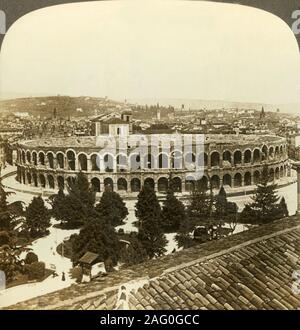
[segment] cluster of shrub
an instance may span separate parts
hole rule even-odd
[[[28,251],[26,247],[32,240],[47,235],[50,224],[50,212],[45,206],[43,199],[40,197],[35,197],[24,211],[22,202],[17,202],[9,203],[7,199],[10,193],[6,192],[0,178],[0,269],[5,272],[6,276],[7,284],[11,282],[19,275],[28,275],[28,279],[34,279],[41,278],[36,274],[44,274],[45,269],[45,265],[37,260],[27,263],[32,259],[22,259],[21,257],[22,253]],[[24,264],[29,266],[24,268]]]

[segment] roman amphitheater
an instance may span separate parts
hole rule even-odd
[[[114,190],[120,192],[138,192],[144,184],[150,184],[157,192],[165,192],[168,186],[169,178],[173,179],[176,191],[184,193],[190,191],[194,185],[192,169],[184,166],[187,158],[196,163],[200,156],[194,149],[188,154],[183,154],[181,150],[171,149],[169,154],[161,152],[155,157],[149,153],[142,157],[129,147],[126,151],[117,149],[114,155],[109,153],[99,156],[99,141],[100,136],[90,136],[88,137],[77,137],[24,141],[17,144],[17,180],[23,185],[43,188],[49,190],[65,187],[80,171],[86,174],[91,184],[97,192],[103,191],[105,186],[109,185]],[[223,185],[227,191],[241,192],[257,183],[261,175],[264,163],[268,165],[270,180],[282,185],[290,175],[290,167],[287,152],[286,139],[275,136],[249,135],[205,135],[204,150],[202,154],[204,174],[201,180],[209,187],[211,185],[213,189],[217,189]],[[181,165],[174,166],[176,160]],[[134,168],[133,163],[138,164]]]

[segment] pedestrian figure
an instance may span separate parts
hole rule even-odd
[[[65,274],[66,273],[62,272],[62,281],[65,281]]]

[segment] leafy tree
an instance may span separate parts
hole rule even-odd
[[[193,191],[191,195],[189,204],[187,208],[187,214],[190,220],[191,221],[197,223],[203,221],[207,221],[209,220],[211,216],[212,206],[212,195],[207,193],[206,189],[203,185],[198,185],[196,189]]]
[[[23,207],[21,202],[8,203],[7,199],[10,194],[11,196],[11,193],[4,190],[4,186],[3,186],[1,178],[0,179],[0,231],[3,230],[3,231],[12,232],[15,228],[20,222],[20,218],[22,215],[23,211]]]
[[[20,217],[23,212],[22,202],[7,203],[7,197],[11,194],[6,192],[5,191],[0,177],[0,269],[5,272],[6,278],[7,283],[11,282],[14,278],[17,272],[21,270],[21,262],[20,257],[21,253],[25,251],[24,247],[17,246],[17,235],[16,228],[22,220]]]
[[[230,202],[228,202],[226,192],[223,186],[222,186],[218,194],[215,198],[215,205],[214,216],[215,220],[217,220],[230,221],[235,220],[237,213],[237,207],[236,203]]]
[[[103,219],[93,219],[86,222],[79,234],[72,235],[71,239],[72,245],[72,260],[75,264],[87,251],[99,254],[99,261],[105,261],[110,258],[115,265],[118,261],[120,256],[120,245],[117,234],[112,226]]]
[[[60,188],[57,194],[50,196],[50,198],[49,199],[52,206],[52,211],[51,209],[52,216],[56,218],[58,220],[62,220],[62,216],[64,213],[64,207],[66,206],[65,201],[65,196],[64,192],[62,188]]]
[[[121,197],[118,193],[111,191],[111,189],[106,189],[103,193],[99,202],[96,206],[95,209],[102,219],[104,219],[109,222],[112,226],[116,226],[122,224],[123,221],[128,214],[128,210],[126,206],[126,205]]]
[[[11,282],[14,278],[16,274],[21,268],[20,261],[19,257],[20,253],[17,249],[13,248],[12,248],[8,245],[4,245],[0,247],[0,270],[4,271],[6,278],[7,283]]]
[[[11,239],[7,231],[0,231],[0,247],[4,245],[9,245],[10,243],[10,239]]]
[[[95,191],[91,188],[87,178],[81,171],[75,179],[75,180],[68,185],[68,193],[66,196],[61,189],[57,195],[51,197],[53,213],[57,220],[59,220],[68,228],[77,228],[83,225],[94,211],[95,197]]]
[[[46,270],[45,263],[43,262],[36,261],[25,265],[25,270],[28,275],[28,278],[31,280],[41,280],[45,275],[45,268]]]
[[[144,262],[148,259],[147,253],[142,244],[138,238],[136,233],[131,233],[129,237],[128,236],[129,245],[124,249],[122,249],[121,254],[121,258],[122,262],[124,262],[126,266],[129,266]]]
[[[31,237],[38,237],[43,236],[48,233],[47,229],[51,226],[50,219],[50,214],[48,210],[45,206],[44,201],[39,195],[38,197],[34,197],[29,205],[26,210],[26,228],[27,228],[29,232]]]
[[[200,243],[193,239],[194,238],[192,234],[198,224],[205,224],[209,223],[212,219],[212,214],[213,200],[212,191],[209,193],[207,193],[207,187],[199,182],[198,181],[195,188],[192,192],[190,196],[189,204],[187,208],[187,215],[181,223],[178,234],[174,237],[179,247],[188,248]]]
[[[174,195],[174,191],[172,187],[168,189],[166,198],[163,203],[161,218],[162,216],[162,225],[165,232],[175,232],[179,229],[181,224],[185,219],[186,215],[185,210],[185,208],[182,202]]]
[[[145,185],[140,192],[138,196],[138,200],[136,204],[136,208],[135,213],[138,220],[138,239],[142,242],[143,248],[147,251],[147,255],[151,258],[162,255],[166,251],[165,248],[167,241],[164,235],[162,227],[161,214],[161,210],[159,202],[155,193],[153,189],[149,185]]]
[[[253,202],[245,206],[245,207],[241,214],[240,219],[241,222],[253,222],[264,223],[279,219],[283,217],[287,210],[281,209],[278,203],[279,199],[278,195],[276,194],[276,190],[277,186],[274,184],[269,182],[269,174],[268,167],[264,166],[262,173],[261,179],[257,186],[255,194],[252,198]],[[284,207],[283,203],[281,207]]]

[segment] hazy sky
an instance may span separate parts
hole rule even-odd
[[[5,38],[0,56],[0,97],[44,95],[105,96],[118,99],[131,98],[188,98],[276,103],[300,102],[300,66],[298,46],[295,38],[288,26],[280,19],[269,13],[252,8],[236,5],[189,1],[128,1],[89,2],[56,6],[36,11],[25,16],[17,21],[8,32]]]

